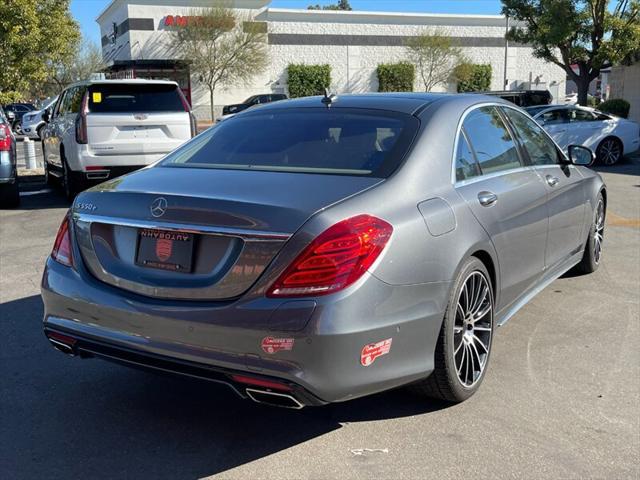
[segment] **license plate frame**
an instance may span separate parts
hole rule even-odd
[[[160,229],[140,228],[137,233],[137,242],[135,264],[142,267],[181,273],[191,273],[193,269],[193,255],[195,240],[194,234],[186,232],[164,230]]]

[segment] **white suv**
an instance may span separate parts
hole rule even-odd
[[[195,135],[195,121],[185,97],[175,82],[143,80],[105,80],[75,83],[64,90],[53,107],[46,110],[43,117],[47,124],[43,132],[43,151],[45,162],[45,176],[50,184],[55,176],[60,178],[67,197],[72,198],[81,190],[89,185],[130,172],[155,162]]]

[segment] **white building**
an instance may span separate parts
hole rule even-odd
[[[567,77],[560,67],[533,57],[531,48],[523,45],[507,45],[504,38],[506,27],[505,17],[494,15],[454,15],[351,11],[325,11],[270,8],[268,0],[235,0],[232,5],[248,20],[259,22],[268,39],[269,65],[265,72],[255,76],[251,84],[227,86],[216,93],[214,102],[218,110],[225,104],[238,103],[250,95],[269,92],[287,93],[287,66],[292,63],[317,64],[331,64],[332,88],[335,93],[378,91],[376,71],[377,64],[406,60],[406,38],[436,29],[453,37],[471,63],[491,64],[493,73],[491,89],[498,90],[507,89],[529,88],[550,90],[554,98],[558,99],[558,87]],[[208,93],[189,72],[189,66],[175,59],[169,46],[171,29],[178,28],[181,17],[197,14],[194,9],[210,6],[211,0],[115,0],[96,18],[101,30],[103,55],[109,67],[110,76],[119,77],[168,78],[179,82],[199,118],[209,117]],[[453,84],[444,89],[455,89]],[[421,89],[417,81],[415,89]]]

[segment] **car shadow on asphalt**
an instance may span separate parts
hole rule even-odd
[[[614,165],[608,166],[597,164],[591,167],[590,168],[600,173],[605,173],[627,175],[640,176],[640,153],[632,156],[626,156]]]
[[[0,463],[11,478],[199,478],[222,472],[302,443],[341,428],[346,423],[415,416],[446,408],[449,404],[425,400],[401,389],[345,403],[294,411],[263,406],[239,399],[231,390],[224,386],[186,378],[147,373],[95,359],[84,360],[68,357],[54,350],[42,334],[41,321],[43,308],[40,296],[36,295],[0,304],[0,319],[6,337],[0,353],[2,386],[2,434],[0,438]],[[353,448],[367,447],[365,438]]]

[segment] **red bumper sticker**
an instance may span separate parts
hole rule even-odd
[[[261,346],[264,352],[269,354],[273,354],[283,350],[288,351],[292,350],[294,343],[294,338],[284,338],[264,337],[261,343]]]
[[[361,364],[364,366],[368,366],[372,364],[375,360],[377,358],[390,352],[392,342],[392,338],[390,338],[385,340],[375,343],[364,346],[361,353]]]

